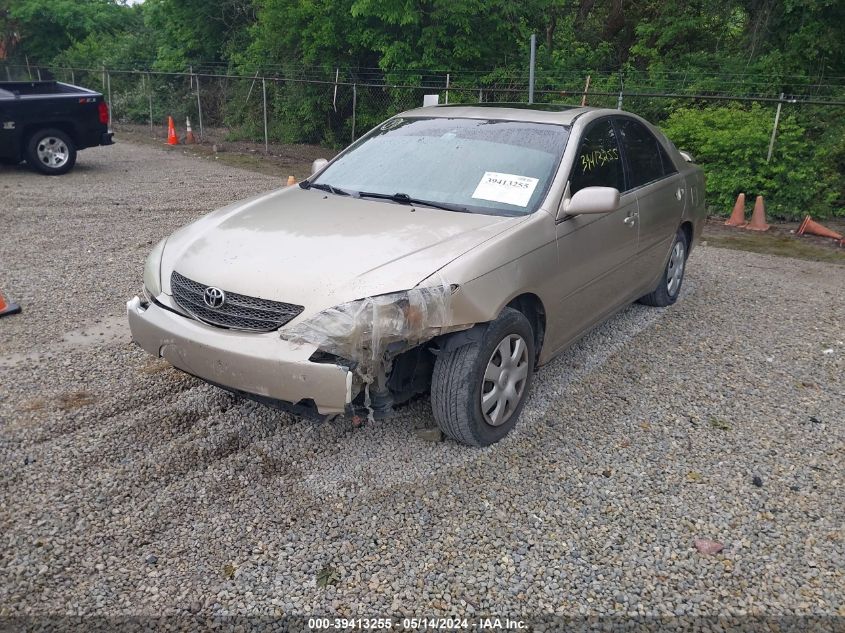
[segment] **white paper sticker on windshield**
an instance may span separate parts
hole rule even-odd
[[[473,199],[480,199],[523,207],[527,206],[539,181],[535,178],[495,172],[485,172],[481,180],[472,195]]]

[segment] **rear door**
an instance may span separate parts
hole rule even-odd
[[[566,216],[556,224],[559,266],[556,272],[557,309],[554,318],[554,329],[549,331],[552,345],[555,349],[568,343],[607,314],[630,300],[631,286],[634,274],[629,265],[636,254],[638,239],[636,194],[626,193],[625,176],[616,133],[611,118],[597,119],[586,128],[580,140],[578,153],[569,182],[571,195],[588,186],[603,186],[616,188],[622,193],[618,210],[609,213]]]
[[[615,122],[626,168],[628,192],[636,195],[639,213],[639,243],[635,267],[639,280],[639,286],[647,291],[656,283],[656,277],[662,272],[669,249],[682,217],[687,195],[685,182],[655,135],[643,124],[633,118],[617,117]]]

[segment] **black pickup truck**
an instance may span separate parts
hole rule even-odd
[[[113,144],[112,133],[109,129],[109,107],[102,94],[80,87],[56,81],[39,81],[35,82],[0,82],[0,162],[16,164],[25,159],[32,168],[49,175],[64,174],[74,166],[78,150],[94,146]]]

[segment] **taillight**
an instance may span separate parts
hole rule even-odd
[[[105,101],[101,101],[98,106],[99,118],[100,123],[108,126],[109,120],[109,106]]]

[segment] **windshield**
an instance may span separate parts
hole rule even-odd
[[[559,163],[569,135],[569,128],[559,125],[509,121],[454,118],[394,118],[379,126],[357,142],[312,182],[364,197],[375,194],[400,202],[408,199],[421,205],[426,201],[477,213],[520,215],[534,211],[542,200]],[[404,194],[399,200],[394,194]]]

